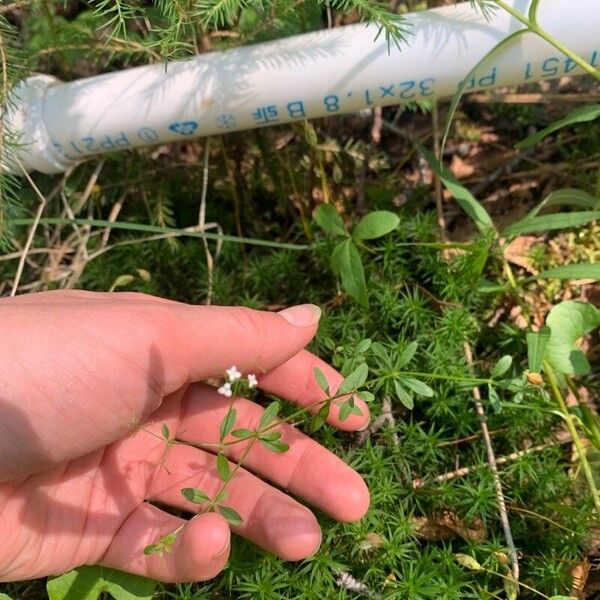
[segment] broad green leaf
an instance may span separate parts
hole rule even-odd
[[[538,373],[541,371],[543,362],[545,358],[547,346],[550,340],[551,335],[551,331],[549,327],[545,326],[538,332],[531,332],[526,335],[528,358],[528,367],[531,372]]]
[[[508,236],[514,236],[532,233],[541,233],[549,231],[558,230],[582,226],[592,221],[600,219],[600,211],[578,211],[566,213],[557,213],[532,217],[526,217],[522,220],[512,224],[503,231]]]
[[[401,382],[404,386],[408,387],[411,390],[416,394],[425,397],[433,397],[434,393],[433,389],[425,383],[419,380],[409,377],[402,377]]]
[[[236,412],[235,408],[231,407],[223,419],[221,423],[220,430],[220,439],[223,440],[232,430],[235,424],[236,418]]]
[[[356,226],[352,232],[352,236],[356,239],[365,240],[378,238],[387,234],[396,229],[400,222],[399,217],[394,213],[387,211],[375,211],[364,216]]]
[[[357,392],[358,399],[359,398],[366,403],[373,401],[375,397],[374,394],[368,391],[364,390]]]
[[[510,368],[512,364],[513,360],[510,355],[503,355],[499,360],[494,366],[491,371],[491,378],[497,378],[503,376]]]
[[[553,123],[546,128],[528,137],[515,145],[516,149],[523,149],[533,146],[546,137],[559,130],[568,126],[575,124],[592,121],[600,117],[600,104],[595,104],[577,108],[564,118]]]
[[[330,394],[329,384],[326,377],[321,370],[316,366],[313,371],[314,373],[315,379],[317,383],[323,392],[329,397]]]
[[[317,431],[324,425],[329,414],[330,408],[330,403],[326,402],[319,410],[319,411],[312,416],[309,425],[309,430],[312,434]]]
[[[370,348],[372,344],[372,340],[369,338],[367,338],[362,340],[357,344],[356,348],[356,352],[361,354],[365,352]]]
[[[261,417],[259,424],[259,428],[262,429],[268,426],[275,419],[280,408],[280,404],[277,400],[269,404],[264,411]]]
[[[240,428],[232,431],[232,435],[237,438],[240,439],[247,439],[253,437],[255,434],[255,432],[251,430],[244,428]]]
[[[0,593],[0,600],[12,600],[12,598],[6,594],[2,593]]]
[[[288,444],[279,440],[272,440],[261,438],[260,442],[263,446],[269,450],[274,452],[281,453],[286,452],[289,448]]]
[[[600,263],[579,263],[575,264],[565,265],[546,270],[538,274],[535,278],[550,279],[589,279],[600,280]]]
[[[600,326],[600,311],[591,304],[573,301],[565,301],[552,308],[545,323],[551,328],[551,335],[547,346],[546,359],[551,366],[558,372],[569,375],[584,375],[590,373],[590,366],[585,354],[575,345],[578,339]]]
[[[193,503],[200,504],[211,500],[206,493],[199,489],[195,488],[188,488],[190,487],[181,489],[181,494],[189,501]]]
[[[414,407],[414,402],[413,398],[402,386],[400,380],[395,380],[394,383],[395,391],[398,398],[403,405],[411,411]]]
[[[455,553],[454,556],[455,560],[462,566],[470,570],[475,571],[480,571],[484,568],[478,563],[476,559],[468,555],[460,553]]]
[[[368,366],[366,363],[362,363],[351,373],[343,381],[338,390],[338,394],[345,394],[357,390],[365,383],[368,375]]]
[[[239,513],[232,508],[224,506],[218,506],[218,511],[230,524],[235,525],[240,525],[243,523],[243,519]]]
[[[400,369],[410,363],[414,357],[418,346],[416,341],[412,341],[407,345],[398,357],[396,364],[396,368]]]
[[[492,385],[488,384],[488,397],[491,405],[493,409],[496,413],[500,413],[502,410],[502,406],[497,392]]]
[[[378,358],[381,363],[388,367],[391,367],[391,359],[389,354],[385,348],[382,344],[378,342],[373,342],[371,349],[372,353]]]
[[[47,584],[47,591],[49,600],[97,600],[101,594],[108,593],[116,600],[151,600],[157,584],[152,580],[101,566],[83,566],[59,576],[49,578]]]
[[[314,212],[313,217],[316,222],[326,234],[335,235],[346,235],[346,231],[341,216],[332,204],[321,204]]]
[[[353,242],[349,239],[340,243],[333,251],[331,259],[332,269],[340,275],[343,288],[356,300],[363,306],[367,306],[368,302],[365,275],[359,252]]]
[[[216,462],[217,466],[217,470],[220,478],[223,482],[227,482],[231,478],[231,473],[230,464],[225,454],[219,453],[217,456],[217,460]]]
[[[475,198],[468,189],[464,187],[448,169],[438,161],[432,153],[419,143],[415,143],[416,147],[425,158],[434,172],[466,213],[474,222],[478,228],[482,231],[494,228],[492,220],[485,208]]]

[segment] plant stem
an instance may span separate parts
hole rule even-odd
[[[553,395],[562,413],[572,438],[589,488],[592,494],[597,517],[600,517],[600,499],[597,487],[580,437],[571,414],[568,409],[557,382],[556,376],[550,364],[546,361],[543,362],[544,370],[548,378]]]
[[[584,59],[577,54],[573,52],[557,39],[537,24],[537,19],[530,19],[505,2],[505,0],[493,0],[496,4],[526,26],[531,32],[539,36],[557,49],[583,69],[587,73],[591,75],[596,79],[600,81],[600,72]]]

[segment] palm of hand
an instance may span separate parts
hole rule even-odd
[[[214,576],[226,562],[229,549],[229,525],[215,513],[204,513],[188,522],[150,504],[148,500],[193,513],[199,509],[180,495],[183,487],[198,487],[213,497],[221,486],[213,454],[197,447],[219,442],[219,427],[230,403],[208,385],[186,383],[221,373],[239,357],[238,363],[266,373],[260,380],[261,387],[303,405],[321,398],[319,388],[306,382],[316,363],[326,372],[334,388],[340,376],[302,349],[314,332],[300,330],[291,344],[288,330],[273,334],[273,328],[290,329],[275,315],[269,315],[271,336],[258,336],[252,310],[235,313],[236,328],[251,328],[250,336],[237,335],[235,348],[231,347],[231,337],[219,343],[207,326],[189,336],[186,331],[196,317],[191,307],[124,297],[120,304],[101,295],[61,296],[60,306],[47,298],[37,308],[25,302],[11,314],[15,329],[12,348],[18,354],[24,329],[35,327],[36,372],[34,377],[24,368],[0,396],[10,414],[0,467],[5,483],[0,484],[0,580],[14,580],[61,572],[82,564],[102,564],[167,581],[199,580]],[[360,518],[368,506],[368,494],[360,477],[332,454],[285,423],[279,427],[291,450],[277,456],[258,445],[249,450],[247,467],[344,521]],[[224,503],[239,512],[245,521],[232,530],[289,560],[306,557],[318,548],[321,532],[310,510],[242,468],[228,487],[229,496]],[[261,406],[244,399],[236,399],[237,427],[255,428],[262,412]],[[144,547],[183,525],[172,554],[144,556]],[[64,350],[45,357],[43,350],[56,335],[56,310],[61,316],[59,329],[67,333]],[[366,417],[352,417],[343,427],[352,430],[364,424]],[[160,434],[164,424],[179,442],[167,444]],[[55,364],[77,364],[78,372],[53,371]],[[34,401],[41,396],[54,401],[42,412]],[[232,460],[244,451],[244,443],[230,447]],[[33,404],[27,409],[14,403],[25,398]],[[86,360],[73,360],[79,350]],[[206,340],[210,340],[210,360],[207,356]],[[329,420],[339,425],[335,412]],[[25,351],[31,360],[31,342]],[[203,343],[204,353],[195,349]]]

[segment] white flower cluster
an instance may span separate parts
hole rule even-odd
[[[237,380],[242,378],[242,373],[237,369],[236,365],[234,365],[226,370],[227,381],[217,389],[218,393],[229,398],[233,395],[232,384]],[[249,373],[247,377],[248,387],[251,389],[258,385],[256,374]]]

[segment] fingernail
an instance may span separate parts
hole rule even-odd
[[[217,559],[219,558],[227,552],[229,551],[230,543],[229,538],[222,549],[213,555],[213,559]]]
[[[321,310],[318,306],[311,304],[304,304],[301,305],[290,307],[278,312],[278,314],[291,324],[296,326],[305,327],[314,325],[319,321],[321,314]]]

